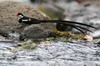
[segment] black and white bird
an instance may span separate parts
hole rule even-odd
[[[33,18],[25,16],[21,13],[17,13],[16,16],[18,16],[18,19],[19,23],[24,23],[29,25],[33,24],[46,23],[57,23],[56,28],[57,30],[62,31],[66,30],[67,26],[69,26],[78,30],[84,34],[85,34],[85,31],[93,32],[90,30],[86,28],[88,27],[96,29],[97,28],[90,25],[82,23],[72,21],[58,20],[40,20]]]
[[[29,24],[36,24],[41,23],[36,19],[24,16],[22,13],[18,13],[15,15],[19,17],[18,18],[19,23],[23,23],[31,25]]]

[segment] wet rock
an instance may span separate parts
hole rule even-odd
[[[54,29],[55,29],[55,24],[51,24],[51,23],[46,24],[40,23],[42,24],[36,25],[34,27],[34,24],[30,25],[25,25],[19,24],[16,15],[15,17],[16,13],[20,12],[26,15],[27,16],[32,17],[38,19],[40,19],[45,20],[50,18],[47,16],[39,10],[35,8],[31,7],[27,5],[22,4],[22,3],[10,1],[3,1],[5,2],[0,2],[0,34],[2,34],[2,36],[8,35],[5,37],[16,37],[16,35],[18,36],[17,39],[19,39],[19,38],[23,33],[23,35],[28,37],[29,38],[37,37],[38,38],[47,37],[49,32],[50,31]],[[38,33],[37,31],[39,31],[37,30],[38,28],[39,30],[40,31],[43,31]],[[9,38],[12,39],[14,38]],[[37,28],[37,29],[36,29],[36,26]]]
[[[24,27],[23,33],[25,33],[21,35],[22,39],[29,38],[34,39],[32,38],[36,39],[39,39],[48,37],[49,31],[50,30],[45,30],[42,26],[38,25],[32,25],[30,26],[29,26],[25,28]]]

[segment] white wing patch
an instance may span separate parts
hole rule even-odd
[[[25,20],[21,20],[24,21],[30,21],[26,19],[23,19]]]
[[[31,19],[28,20],[31,21]]]

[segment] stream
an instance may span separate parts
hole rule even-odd
[[[45,44],[45,42],[40,42],[42,43],[38,44],[36,49],[30,50],[21,50],[14,52],[10,50],[19,50],[15,48],[13,43],[0,43],[1,44],[0,49],[0,66],[100,66],[100,47],[94,47],[84,46],[84,44],[80,44],[82,45],[75,43],[77,44],[73,43],[65,42],[56,41],[58,42],[51,41],[53,42],[48,43],[48,45]]]

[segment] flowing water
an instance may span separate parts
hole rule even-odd
[[[47,45],[46,44],[42,42],[43,43],[38,44],[36,49],[32,50],[21,50],[14,52],[10,51],[12,48],[13,50],[16,48],[12,47],[12,45],[11,44],[5,45],[6,47],[6,49],[2,49],[0,49],[0,66],[24,66],[22,65],[27,66],[99,66],[100,64],[100,48],[98,47],[91,47],[78,44],[69,43],[67,42],[68,43],[62,42],[52,42]],[[7,50],[9,47],[10,49],[9,51]]]

